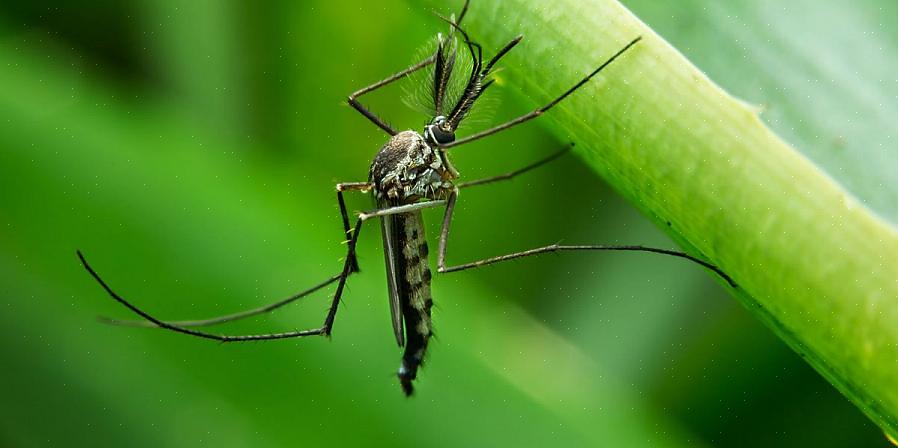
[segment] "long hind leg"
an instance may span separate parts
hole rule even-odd
[[[283,307],[326,287],[340,279],[342,273],[338,273],[310,288],[292,295],[284,299],[255,308],[225,315],[201,319],[165,321],[170,324],[182,327],[198,327],[209,326],[243,319],[271,312]],[[336,186],[338,203],[340,210],[347,244],[352,237],[348,214],[343,197],[343,191],[367,191],[371,186],[366,182],[355,182],[351,183],[341,183]],[[137,327],[157,327],[156,323],[146,320],[123,320],[100,317],[102,322],[114,325]],[[350,275],[359,272],[359,268],[357,264],[357,258],[352,253]]]
[[[237,342],[293,338],[320,335],[329,336],[332,330],[338,307],[347,279],[352,272],[352,261],[354,257],[358,238],[364,221],[372,218],[413,211],[445,204],[445,201],[433,201],[376,210],[360,214],[348,245],[346,256],[341,274],[337,278],[338,284],[329,309],[322,326],[317,328],[277,333],[242,335],[224,335],[195,330],[189,328],[185,326],[163,321],[144,311],[125,299],[117,293],[107,284],[87,261],[83,254],[78,250],[77,255],[88,272],[107,293],[110,297],[155,326],[163,329],[196,337],[224,342]]]

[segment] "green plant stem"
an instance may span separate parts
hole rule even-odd
[[[544,105],[636,36],[643,36],[643,41],[539,121],[550,125],[559,138],[577,142],[577,151],[606,181],[663,228],[690,253],[703,255],[732,276],[740,286],[731,292],[892,437],[898,434],[898,233],[762,123],[757,111],[720,89],[685,58],[615,0],[506,0],[474,2],[464,22],[474,37],[483,44],[487,55],[521,32],[528,38],[505,60],[502,81],[509,87]],[[446,8],[436,2],[424,1],[427,7]]]

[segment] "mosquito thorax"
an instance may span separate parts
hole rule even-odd
[[[402,203],[411,203],[423,198],[432,199],[446,199],[454,188],[452,181],[458,177],[458,173],[449,162],[444,151],[434,145],[429,144],[424,136],[417,132],[408,130],[396,134],[384,145],[375,157],[369,172],[369,181],[374,184],[374,193],[377,198],[383,198]]]

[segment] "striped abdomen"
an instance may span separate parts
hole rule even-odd
[[[406,343],[401,365],[398,374],[404,392],[409,396],[413,391],[412,381],[416,378],[418,367],[423,363],[428,342],[432,334],[431,308],[432,300],[430,284],[431,274],[428,264],[428,248],[424,231],[423,220],[420,212],[394,216],[400,250],[401,268],[397,270],[400,303],[405,327]]]

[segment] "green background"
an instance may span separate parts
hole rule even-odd
[[[390,329],[378,230],[368,226],[359,247],[363,273],[351,280],[330,341],[320,338],[227,346],[158,331],[109,327],[96,323],[96,315],[130,317],[126,310],[109,300],[78,264],[74,250],[80,247],[112,286],[139,305],[163,318],[204,317],[260,305],[321,281],[339,269],[343,250],[333,184],[362,180],[385,135],[345,104],[346,94],[410,64],[426,39],[445,27],[417,2],[210,2],[23,2],[0,9],[0,316],[3,397],[0,409],[0,446],[158,446],[434,445],[769,446],[886,446],[880,431],[700,270],[681,261],[641,254],[555,254],[434,279],[436,337],[414,399],[403,398],[394,375],[400,359]],[[896,220],[896,192],[877,183],[895,166],[887,123],[894,122],[896,32],[883,26],[898,15],[886,2],[836,2],[818,9],[803,1],[785,8],[774,1],[713,3],[632,1],[625,3],[727,89],[765,108],[765,119],[887,219]],[[671,243],[571,155],[510,183],[472,189],[461,196],[450,244],[450,262],[461,262],[552,243],[637,243],[670,247]],[[561,147],[537,122],[451,152],[455,164],[468,181],[519,167]],[[264,317],[219,328],[230,333],[267,332],[319,326],[329,295],[322,291],[301,304]],[[428,118],[403,105],[403,87],[394,86],[363,101],[399,128],[419,129]],[[493,105],[466,132],[529,110],[527,94],[492,87]],[[367,209],[371,199],[352,196],[350,208]],[[425,212],[434,237],[440,212]]]

